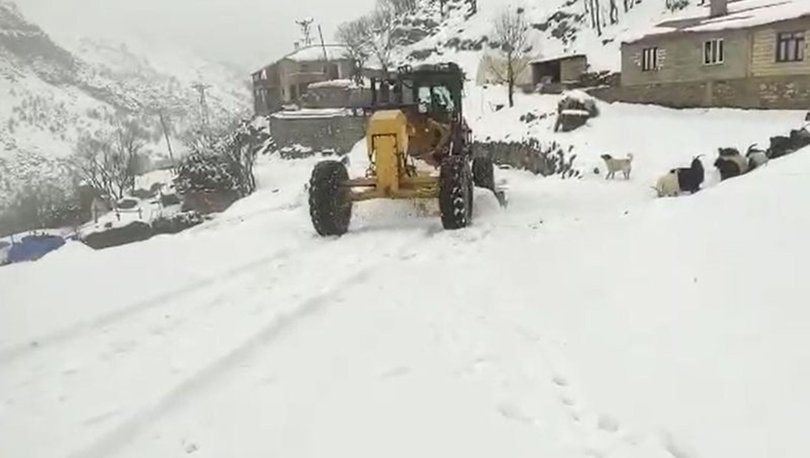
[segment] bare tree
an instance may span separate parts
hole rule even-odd
[[[346,57],[352,60],[354,64],[354,77],[356,81],[360,82],[363,75],[363,71],[371,53],[371,43],[373,36],[371,21],[364,17],[359,19],[342,24],[338,29],[336,34],[336,38],[341,44],[345,45],[347,50]]]
[[[440,7],[440,14],[444,17],[446,11],[445,7],[447,0],[438,0]]]
[[[125,192],[134,188],[135,176],[140,172],[139,167],[141,159],[140,153],[149,137],[148,131],[135,119],[123,119],[110,131],[104,131],[91,135],[83,135],[77,143],[75,153],[69,161],[69,165],[82,179],[99,192],[103,193],[112,198],[120,199],[124,196]]]
[[[602,35],[602,26],[601,9],[600,0],[592,0],[591,8],[594,13],[597,33],[598,37]]]
[[[610,23],[613,24],[617,24],[619,21],[619,10],[617,4],[617,0],[609,0],[610,14],[609,12]]]
[[[497,75],[508,85],[508,98],[510,107],[514,107],[514,95],[517,77],[524,71],[527,65],[524,58],[528,37],[529,26],[524,15],[521,10],[508,9],[503,11],[495,21],[495,39],[500,44],[500,48],[505,60],[503,70],[493,68],[496,74],[500,72],[504,73]]]
[[[387,8],[393,10],[396,15],[411,13],[416,10],[419,4],[419,0],[379,0],[379,2],[383,8]]]
[[[372,33],[369,42],[371,53],[376,59],[382,68],[383,72],[387,74],[392,64],[392,53],[395,46],[394,33],[394,27],[397,15],[387,2],[381,1],[370,18],[371,30]]]

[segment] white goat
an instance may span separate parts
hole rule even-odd
[[[676,173],[669,172],[658,179],[654,188],[656,190],[658,197],[676,197],[680,192],[679,180]]]

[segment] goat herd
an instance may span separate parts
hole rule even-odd
[[[770,147],[766,150],[759,149],[754,145],[750,146],[744,156],[736,148],[720,148],[714,166],[720,173],[721,180],[727,180],[747,173],[766,164],[769,160],[778,158],[796,151],[810,144],[810,133],[805,129],[792,130],[789,137],[778,136],[770,138]],[[699,191],[705,178],[705,171],[700,155],[693,159],[689,167],[685,167],[673,169],[658,179],[653,189],[657,192],[658,197],[674,197],[684,192],[694,193]]]

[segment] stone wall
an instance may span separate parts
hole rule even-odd
[[[810,109],[810,76],[773,76],[768,77],[692,82],[647,84],[595,89],[588,91],[595,97],[610,102],[619,101],[631,103],[643,103],[656,104],[675,108],[722,107],[753,109],[792,109],[803,110]]]
[[[315,152],[333,150],[339,154],[346,154],[353,148],[356,143],[364,137],[367,118],[361,115],[357,115],[349,110],[343,110],[343,114],[325,113],[321,115],[295,116],[295,111],[281,116],[275,115],[270,117],[270,131],[279,148],[289,147],[299,145],[310,148]]]

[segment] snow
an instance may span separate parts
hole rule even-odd
[[[298,62],[309,62],[327,60],[337,60],[344,59],[348,49],[342,45],[328,44],[324,46],[318,45],[303,47],[282,58]]]
[[[337,108],[311,109],[304,108],[306,109],[290,110],[283,110],[272,114],[271,117],[279,119],[294,119],[317,118],[329,118],[350,116],[353,112],[349,109]]]
[[[713,18],[709,16],[707,11],[702,16],[687,15],[682,17],[671,19],[647,30],[641,29],[636,31],[633,36],[629,35],[624,37],[625,42],[631,42],[654,36],[675,32],[689,33],[704,32],[750,28],[786,20],[810,16],[810,3],[805,0],[744,0],[736,2],[729,3],[729,14]],[[677,25],[683,21],[683,26]]]
[[[441,24],[434,34],[416,43],[398,50],[395,57],[403,61],[411,52],[437,49],[435,53],[423,61],[430,63],[453,61],[459,63],[468,75],[476,75],[483,55],[487,52],[487,45],[480,51],[457,51],[444,45],[451,39],[478,41],[483,37],[493,38],[494,32],[494,23],[499,14],[508,8],[524,7],[524,15],[531,26],[548,22],[552,16],[566,14],[570,16],[562,21],[577,29],[576,39],[565,43],[553,34],[560,22],[552,21],[552,26],[543,32],[531,27],[529,41],[532,47],[529,56],[534,60],[545,60],[558,56],[586,54],[591,71],[617,71],[621,69],[620,44],[628,37],[638,36],[638,31],[648,29],[658,23],[677,16],[665,9],[664,1],[646,1],[635,5],[628,12],[620,11],[618,23],[604,25],[601,37],[589,25],[589,20],[582,9],[582,2],[573,2],[569,0],[549,0],[528,2],[508,0],[489,0],[478,2],[478,13],[466,18],[466,8],[452,9],[444,19],[438,14],[438,3],[428,3],[420,13],[420,19],[431,19]],[[704,7],[693,2],[679,14],[708,15],[708,3]],[[601,2],[603,17],[609,17],[608,2]],[[575,15],[582,15],[582,21],[577,21]]]
[[[307,86],[311,89],[324,88],[336,88],[349,89],[357,87],[355,82],[353,80],[343,79],[337,80],[331,80],[320,82],[312,83]]]
[[[528,63],[533,64],[537,64],[551,62],[561,60],[565,60],[578,58],[587,57],[581,54],[559,54],[557,55],[545,55],[541,58],[532,60]]]
[[[317,158],[289,161],[263,156],[257,166],[259,191],[212,220],[180,234],[97,252],[73,243],[39,261],[0,269],[0,457],[54,457],[391,456],[687,458],[724,456],[801,458],[810,447],[803,420],[810,404],[807,329],[810,324],[802,262],[809,254],[810,215],[806,211],[810,148],[782,158],[746,176],[718,184],[712,178],[700,194],[676,199],[655,199],[649,187],[658,175],[702,152],[707,164],[718,146],[746,146],[801,125],[804,113],[727,110],[673,110],[637,105],[599,104],[600,116],[573,133],[554,133],[552,117],[527,125],[518,120],[526,111],[555,112],[559,97],[518,95],[516,107],[493,112],[487,106],[506,99],[502,88],[468,88],[466,112],[477,138],[516,140],[529,136],[574,145],[583,180],[541,179],[525,172],[497,170],[497,178],[508,179],[510,206],[502,210],[489,192],[476,190],[475,225],[462,231],[442,231],[434,204],[376,201],[356,204],[350,233],[338,239],[319,239],[310,226],[305,185]],[[608,181],[589,172],[604,152],[624,157],[628,151],[635,155],[632,179]],[[366,169],[363,141],[349,155],[354,175]]]

